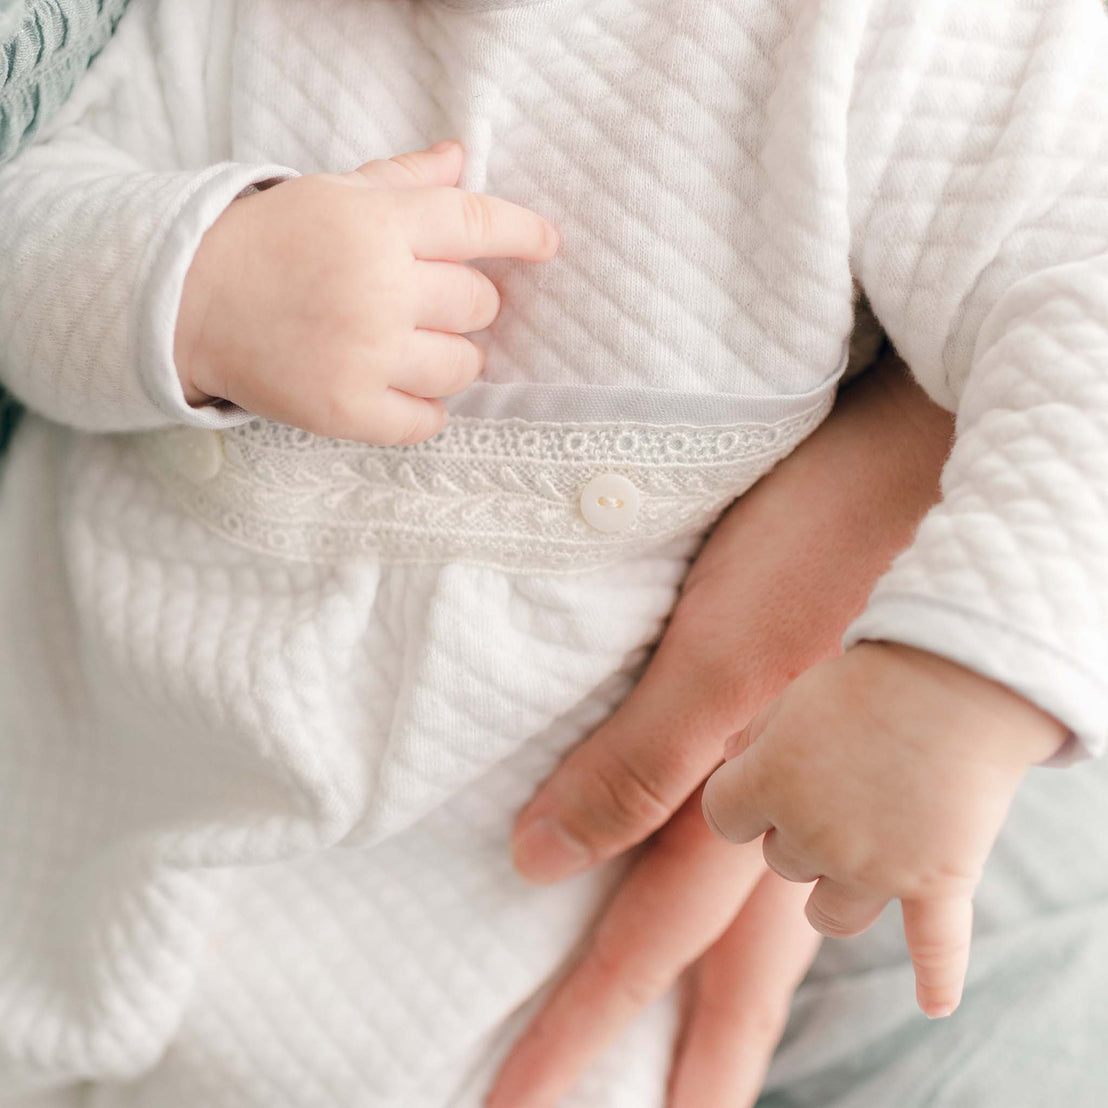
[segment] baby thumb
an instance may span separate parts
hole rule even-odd
[[[456,140],[443,140],[423,150],[401,154],[388,159],[373,160],[362,165],[354,172],[373,188],[410,189],[432,186],[456,187],[460,178],[465,158],[464,148]]]

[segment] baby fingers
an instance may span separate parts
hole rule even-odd
[[[973,912],[972,901],[968,896],[944,899],[922,900],[904,899],[902,903],[905,936],[915,972],[919,1006],[928,1017],[934,1019],[950,1015],[960,1003],[969,961]]]
[[[584,1068],[613,1041],[639,1012],[663,993],[725,930],[765,872],[756,848],[735,851],[711,836],[700,820],[695,800],[690,800],[664,829],[616,894],[577,962],[552,994],[506,1060],[486,1108],[534,1108],[556,1104]]]
[[[732,758],[715,771],[706,783],[702,796],[702,808],[704,817],[714,832],[733,843],[742,843],[751,841],[773,827],[773,822],[764,812],[765,784],[758,771],[759,764],[755,750],[749,750],[742,755]]]
[[[814,864],[810,861],[776,830],[772,829],[767,831],[763,839],[763,851],[764,859],[768,867],[779,876],[790,882],[806,884],[816,880],[821,874]]]
[[[859,934],[869,928],[876,920],[888,902],[887,898],[869,896],[854,892],[845,886],[827,878],[820,878],[807,901],[806,914],[809,922],[816,931],[829,937],[847,937]]]
[[[484,329],[494,321],[500,311],[500,298],[497,288],[487,276],[468,265],[448,262],[416,262],[417,304],[415,327],[436,331],[462,334]]]
[[[436,398],[454,395],[469,386],[479,374],[484,364],[485,351],[473,342],[459,335],[427,330],[415,330],[408,341],[405,354],[392,377],[392,386],[418,397]]]
[[[456,188],[431,187],[396,194],[395,200],[408,227],[409,243],[416,257],[423,260],[467,261],[479,258],[515,258],[533,261],[548,261],[558,250],[559,236],[554,227],[536,213],[498,197],[472,193]]]
[[[441,431],[447,422],[447,414],[440,401],[421,398],[390,388],[374,398],[371,410],[359,419],[349,437],[382,445],[412,445],[429,439]]]
[[[766,874],[740,910],[727,932],[705,955],[700,964],[682,1045],[678,1053],[669,1108],[702,1108],[706,1105],[726,1105],[730,1108],[746,1108],[757,1102],[772,1058],[788,1017],[792,995],[811,963],[820,942],[806,922],[800,909],[808,890]]]

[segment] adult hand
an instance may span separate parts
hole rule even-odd
[[[491,1108],[536,1108],[555,1104],[589,1060],[603,1050],[640,1008],[667,990],[686,967],[702,959],[671,1092],[672,1108],[754,1102],[795,989],[815,950],[815,939],[801,919],[806,886],[789,887],[765,869],[757,842],[741,850],[716,842],[698,817],[697,787],[720,762],[725,744],[802,671],[838,652],[842,633],[938,494],[938,476],[952,436],[951,418],[928,401],[891,357],[846,391],[826,424],[728,512],[697,559],[662,642],[640,684],[614,716],[565,760],[517,819],[514,861],[521,874],[536,882],[554,882],[617,855],[666,825],[617,894],[582,955],[514,1049],[488,1102]]]
[[[818,948],[819,937],[806,922],[803,910],[808,887],[790,884],[766,869],[758,842],[737,847],[715,837],[701,816],[699,790],[660,832],[652,846],[621,886],[576,964],[557,987],[514,1048],[487,1103],[488,1108],[552,1108],[570,1088],[586,1065],[612,1042],[640,1010],[666,992],[695,959],[701,959],[691,980],[687,1023],[671,1080],[670,1108],[753,1104],[761,1089],[768,1064],[786,1021],[791,997]]]

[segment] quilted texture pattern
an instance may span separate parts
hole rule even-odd
[[[946,497],[862,617],[892,638],[928,643],[1037,696],[1094,748],[1104,736],[1103,674],[1105,515],[1104,312],[1094,293],[1108,243],[1103,119],[1107,104],[1105,19],[1093,0],[823,4],[810,0],[571,0],[493,5],[422,0],[139,1],[45,140],[0,174],[0,370],[36,413],[15,445],[0,500],[0,805],[12,816],[0,841],[0,1098],[90,1080],[96,1108],[440,1108],[475,1105],[514,1011],[540,993],[603,898],[611,873],[542,893],[519,886],[505,866],[510,817],[551,765],[619,702],[670,608],[697,535],[629,552],[616,567],[561,577],[514,575],[457,559],[413,567],[368,557],[330,565],[256,554],[221,538],[174,502],[135,456],[132,431],[184,421],[225,427],[243,415],[186,408],[169,358],[177,294],[199,235],[242,188],[279,174],[345,168],[456,133],[469,149],[465,183],[536,208],[561,225],[565,247],[550,267],[491,264],[505,307],[489,335],[487,382],[458,399],[456,412],[493,421],[542,406],[545,420],[586,421],[630,394],[664,426],[682,413],[786,405],[833,388],[851,326],[856,278],[926,389],[959,412],[959,444],[946,474]],[[670,1027],[661,1008],[580,1094],[579,1108],[661,1104]]]
[[[1039,19],[1016,21],[1002,5],[947,12],[941,5],[918,20],[892,14],[871,33],[860,56],[867,76],[854,109],[861,128],[879,129],[893,106],[917,94],[891,60],[898,42],[917,39],[920,21],[950,32],[922,63],[938,84],[971,70],[987,75],[989,94],[968,125],[962,103],[909,116],[884,157],[871,156],[859,176],[863,236],[855,247],[857,269],[894,341],[936,399],[958,408],[957,442],[943,478],[943,501],[926,519],[915,542],[880,584],[866,613],[847,634],[847,646],[861,638],[891,638],[944,654],[1014,688],[1070,724],[1088,751],[1102,753],[1108,739],[1108,484],[1103,480],[1108,421],[1108,128],[1105,124],[1108,89],[1103,15],[1096,4],[1044,5]],[[944,204],[929,211],[918,199],[921,179],[942,192]],[[936,134],[965,154],[954,164],[935,154]],[[910,287],[895,280],[903,272],[916,277]]]
[[[40,483],[19,530],[4,529],[3,563],[21,578],[3,602],[2,703],[22,706],[2,751],[7,819],[0,879],[7,909],[0,923],[0,1071],[8,1097],[63,1078],[96,1077],[97,1103],[153,1105],[477,1105],[484,1064],[505,1035],[503,1019],[548,980],[586,923],[613,874],[560,890],[528,891],[507,872],[510,817],[562,753],[616,704],[672,602],[686,551],[667,551],[579,581],[573,587],[456,566],[397,571],[260,563],[173,510],[148,476],[121,478],[116,445],[97,439],[66,462],[57,455],[59,431],[32,419],[9,458],[8,488],[19,488],[29,470],[55,484],[51,496]],[[662,1011],[651,1017],[638,1048],[578,1102],[584,1106],[653,1104],[664,1074],[641,1066],[668,1036]],[[48,562],[40,555],[64,488],[76,524]],[[81,597],[58,604],[58,579],[66,579]],[[70,643],[80,644],[72,664],[52,665]]]

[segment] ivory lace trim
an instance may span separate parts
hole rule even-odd
[[[226,539],[263,553],[289,559],[329,562],[369,556],[386,562],[467,562],[512,571],[566,572],[594,568],[706,528],[732,499],[751,486],[822,421],[834,400],[832,391],[805,409],[777,422],[704,427],[631,423],[545,423],[456,417],[435,439],[409,448],[382,448],[323,438],[259,419],[220,434],[222,458],[215,475],[198,476],[180,463],[179,437],[198,434],[184,427],[142,436],[141,454],[152,471],[190,513]],[[606,535],[589,526],[579,509],[582,489],[593,477],[613,473],[629,479],[642,494],[638,514],[625,530]]]

